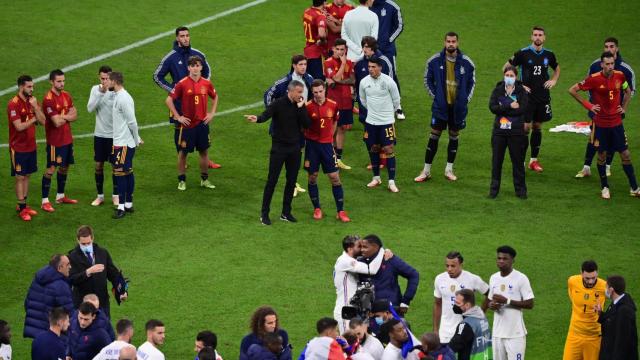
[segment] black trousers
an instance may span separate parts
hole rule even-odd
[[[490,186],[490,194],[498,194],[501,182],[502,168],[506,150],[508,148],[511,160],[514,186],[516,195],[525,195],[527,192],[525,180],[525,168],[524,164],[525,150],[529,138],[525,135],[514,135],[492,134],[492,178]]]
[[[291,205],[296,182],[300,166],[301,156],[300,145],[291,145],[273,144],[270,153],[268,178],[263,193],[262,214],[269,214],[271,200],[283,166],[284,165],[286,173],[286,181],[283,198],[282,214],[291,214]]]

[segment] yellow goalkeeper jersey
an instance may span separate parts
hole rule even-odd
[[[606,281],[602,279],[598,278],[594,287],[590,288],[586,288],[583,283],[581,275],[575,275],[568,278],[568,295],[572,305],[572,311],[569,332],[579,336],[592,337],[600,336],[601,332],[601,328],[598,322],[598,313],[594,310],[594,306],[598,303],[604,308]]]

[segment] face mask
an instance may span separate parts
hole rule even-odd
[[[463,314],[464,310],[463,312],[462,308],[457,305],[454,304],[453,307],[453,311],[454,313],[459,315]]]
[[[608,288],[606,289],[605,290],[605,294],[606,298],[610,299],[611,295]]]
[[[88,253],[93,253],[93,245],[91,244],[89,245],[80,245],[80,249],[84,252],[82,253],[90,252]]]
[[[378,326],[380,326],[384,323],[384,319],[381,317],[375,317],[375,321]]]
[[[513,86],[515,84],[515,80],[517,79],[510,77],[506,77],[505,75],[504,79],[505,85],[509,86]]]

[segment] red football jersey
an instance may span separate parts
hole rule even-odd
[[[347,3],[341,6],[336,5],[334,2],[326,6],[326,10],[330,15],[339,20],[342,20],[347,12],[354,9],[354,7]],[[328,49],[332,48],[335,42],[335,40],[341,37],[341,32],[332,32],[330,28],[328,28],[327,38],[328,44],[327,43]]]
[[[9,145],[11,149],[17,152],[32,152],[36,150],[36,138],[35,140],[36,129],[34,124],[25,130],[19,132],[14,126],[13,122],[19,120],[24,123],[34,118],[35,114],[33,109],[29,103],[16,95],[8,102],[7,111],[9,123]]]
[[[70,124],[66,121],[61,127],[56,127],[51,119],[52,116],[67,114],[70,108],[74,107],[72,99],[69,93],[63,90],[58,96],[51,90],[45,94],[43,102],[43,107],[46,119],[45,128],[47,144],[58,147],[71,144],[73,141]]]
[[[306,43],[304,50],[304,56],[309,59],[321,58],[326,51],[326,46],[321,46],[316,43],[319,40],[318,29],[321,28],[327,29],[326,18],[322,11],[314,7],[310,7],[304,11],[303,18],[303,24]]]
[[[312,100],[307,102],[306,106],[311,122],[310,127],[304,131],[305,138],[311,140],[321,143],[332,143],[336,124],[339,118],[339,113],[337,103],[329,99],[328,99],[321,105]]]
[[[327,97],[337,103],[339,109],[351,109],[353,105],[352,102],[352,85],[335,83],[335,87],[329,87]],[[333,78],[339,71],[341,63],[340,59],[332,57],[326,60],[324,65],[326,78]],[[354,66],[351,60],[347,60],[343,72],[343,80],[348,78],[354,73]]]
[[[182,115],[190,119],[190,125],[186,128],[193,128],[200,124],[207,115],[208,107],[208,98],[216,99],[217,95],[212,83],[208,80],[202,77],[196,82],[191,77],[187,76],[177,83],[170,95],[174,99],[180,99]]]
[[[584,91],[591,91],[593,103],[600,105],[600,111],[596,113],[593,119],[596,126],[605,128],[614,127],[622,124],[622,118],[621,114],[617,112],[618,107],[621,103],[621,93],[626,86],[626,79],[623,72],[614,70],[610,77],[606,77],[602,72],[592,74],[579,84],[579,88]]]

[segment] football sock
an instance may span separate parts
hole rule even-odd
[[[445,169],[445,172],[452,172],[453,170],[453,165],[455,165],[451,162],[447,162]]]
[[[371,162],[373,175],[375,176],[379,176],[380,174],[380,154],[377,152],[370,151],[369,154]]]
[[[428,164],[432,164],[434,158],[436,154],[438,149],[438,145],[440,136],[439,135],[431,134],[428,141],[427,147],[425,153],[425,163]]]
[[[337,211],[343,211],[344,203],[344,198],[343,189],[342,185],[338,185],[332,187],[333,196],[336,204]]]
[[[51,184],[51,177],[47,177],[46,175],[43,175],[42,182],[42,195],[43,201],[48,198]]]
[[[638,186],[634,172],[634,169],[632,164],[623,164],[622,166],[624,171],[628,178],[630,186],[632,190],[637,190]]]
[[[317,183],[313,183],[313,184],[309,182],[308,185],[308,190],[309,196],[314,208],[320,208],[319,193],[318,187]]]
[[[448,149],[447,162],[450,163],[454,163],[457,154],[459,139],[458,141],[458,136],[450,136],[449,138]]]
[[[134,175],[135,174],[131,173],[127,175],[126,174],[127,181],[127,185],[125,199],[125,205],[128,203],[132,203],[133,199],[133,195],[135,186],[135,180]]]
[[[201,180],[203,180],[203,181],[208,179],[208,173],[201,173],[200,176],[201,176]]]
[[[178,175],[178,181],[186,181],[186,174],[181,174],[183,175]]]
[[[614,152],[608,152],[606,156],[606,165],[610,166],[612,164],[613,158],[615,154]]]
[[[120,175],[115,177],[118,185],[119,199],[119,207],[120,209],[120,205],[124,207],[124,206],[126,199],[126,193],[128,186],[127,176],[125,175]]]
[[[426,174],[430,174],[431,166],[431,164],[429,163],[425,163],[424,165],[423,172]]]
[[[395,180],[396,170],[396,159],[395,154],[387,154],[387,168],[389,180]]]
[[[608,187],[609,187],[608,182],[608,180],[606,174],[606,165],[604,164],[599,164],[598,162],[597,167],[600,178],[601,186],[601,188]]]
[[[101,171],[95,173],[95,178],[97,194],[101,196],[104,192],[103,193],[104,177],[104,173]]]
[[[116,176],[114,175],[112,175],[113,191],[112,195],[118,196],[118,189],[117,185]]]
[[[60,194],[64,194],[65,190],[66,182],[67,178],[67,174],[63,174],[58,171],[57,174],[57,193]]]
[[[541,129],[532,129],[530,140],[531,152],[531,158],[537,158],[539,154],[542,138],[542,133]]]
[[[590,142],[588,142],[586,147],[585,154],[585,160],[584,165],[588,167],[590,167],[592,164],[593,159],[596,153],[596,149],[594,145]],[[608,159],[609,155],[607,155]]]
[[[335,148],[336,155],[338,160],[341,160],[342,159],[343,149],[339,148]]]

